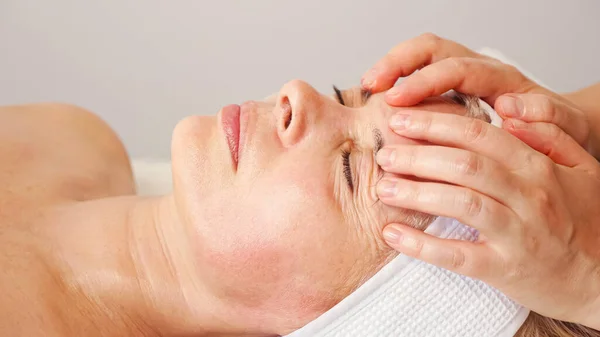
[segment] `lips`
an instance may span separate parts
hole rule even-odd
[[[241,109],[239,105],[228,105],[222,109],[221,123],[226,137],[227,142],[235,169],[237,170],[238,165],[239,161],[240,145],[240,121]]]

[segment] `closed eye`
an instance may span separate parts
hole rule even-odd
[[[342,154],[343,170],[347,183],[351,191],[354,191],[353,181],[352,176],[352,172],[350,162],[350,151],[346,150],[342,150]]]
[[[342,105],[352,107],[354,108],[361,107],[367,104],[367,100],[368,101],[372,94],[369,90],[360,89],[359,98],[358,102],[356,102],[356,89],[347,90],[343,91],[339,89],[334,85],[333,88],[335,95],[337,101]],[[349,100],[345,99],[350,96]],[[346,104],[350,102],[350,105]]]
[[[360,107],[365,105],[371,96],[371,92],[360,88],[360,92],[356,91],[359,89],[354,89],[342,91],[333,84],[333,89],[336,99],[341,105],[348,106],[355,108]],[[354,183],[352,172],[350,159],[351,151],[349,150],[342,150],[342,159],[344,176],[351,191],[354,191]],[[374,145],[374,153],[377,153],[383,146],[383,140],[380,129],[375,128],[373,129]],[[358,102],[356,101],[358,96]]]
[[[342,92],[341,92],[334,84],[333,89],[336,96],[337,101],[342,105],[346,106],[346,105],[344,101]]]

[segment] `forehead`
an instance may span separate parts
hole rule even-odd
[[[466,107],[446,97],[439,96],[427,98],[422,102],[414,106],[408,107],[393,107],[385,102],[385,93],[378,93],[370,96],[364,105],[360,106],[355,102],[357,109],[357,118],[358,124],[356,131],[362,133],[357,137],[370,143],[373,142],[372,129],[376,128],[380,130],[385,142],[388,144],[402,143],[413,144],[419,143],[413,140],[410,140],[397,134],[389,128],[389,123],[392,116],[396,114],[408,113],[415,110],[420,110],[461,115],[466,115]],[[360,94],[360,89],[355,88],[351,90],[356,93],[351,97],[358,97]]]

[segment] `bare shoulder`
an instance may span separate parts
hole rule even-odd
[[[51,257],[56,246],[38,229],[59,224],[45,211],[60,203],[88,200],[135,193],[129,158],[123,145],[113,130],[98,116],[82,108],[64,104],[48,103],[41,104],[0,107],[0,248],[0,330],[12,336],[59,336],[70,335],[63,331],[65,319],[75,319],[59,316],[65,303],[86,303],[72,300],[70,292],[58,276],[56,260]],[[88,308],[69,308],[69,310],[87,312]]]
[[[134,193],[134,186],[129,158],[121,141],[114,131],[100,118],[88,110],[72,105],[56,103],[37,104],[0,107],[0,201],[4,192],[11,190],[12,198],[16,195],[30,199],[42,199],[63,198],[77,200],[83,200]]]

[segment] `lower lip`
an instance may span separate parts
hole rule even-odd
[[[237,169],[239,160],[240,132],[240,118],[241,110],[239,105],[228,105],[222,109],[221,123],[227,140],[227,142],[235,169]]]

